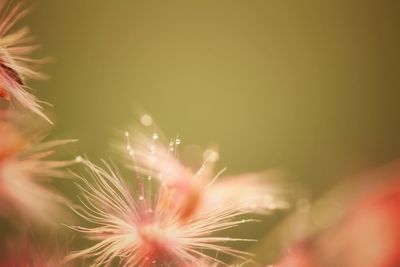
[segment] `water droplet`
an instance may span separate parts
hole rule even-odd
[[[157,140],[159,137],[157,133],[153,133],[152,138],[153,140]]]
[[[144,198],[141,194],[139,197],[139,201],[140,199],[141,201],[145,199]]]
[[[77,156],[75,159],[76,162],[82,162],[83,160],[81,156]]]
[[[124,132],[125,137],[126,136],[129,136],[129,132],[125,131],[127,132]]]
[[[203,156],[204,160],[210,161],[211,162],[215,162],[219,160],[219,153],[216,151],[212,149],[208,149],[204,151]]]
[[[141,116],[140,121],[144,126],[148,126],[152,125],[153,121],[152,117],[150,115],[146,114],[145,114]]]
[[[201,175],[204,171],[203,165],[201,168],[200,167],[196,174],[199,175]]]
[[[176,137],[175,144],[177,145],[181,144],[181,139],[177,138]]]

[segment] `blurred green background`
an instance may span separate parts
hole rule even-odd
[[[76,138],[80,140],[73,153],[86,154],[93,159],[114,156],[109,144],[115,136],[114,129],[126,129],[136,118],[136,111],[143,109],[151,114],[168,137],[179,133],[185,144],[195,143],[204,147],[211,143],[218,143],[221,154],[221,166],[228,166],[228,173],[275,168],[284,169],[288,177],[308,190],[311,197],[317,196],[343,177],[397,158],[400,152],[399,102],[400,98],[400,1],[282,1],[272,0],[242,1],[124,1],[74,0],[65,1],[41,0],[31,2],[35,9],[22,23],[30,25],[42,48],[37,55],[51,55],[56,61],[43,68],[51,77],[49,81],[31,83],[39,98],[55,105],[49,110],[56,123],[51,138]],[[257,228],[266,232],[273,219]]]

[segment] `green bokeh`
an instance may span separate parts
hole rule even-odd
[[[400,1],[283,1],[269,0],[247,1],[116,1],[83,0],[67,1],[41,0],[32,2],[35,9],[23,23],[30,25],[42,48],[38,54],[54,56],[55,62],[43,68],[51,77],[50,81],[30,83],[36,89],[39,98],[55,105],[49,110],[56,123],[52,138],[76,138],[80,140],[73,153],[86,154],[93,159],[115,157],[108,143],[115,137],[114,130],[128,128],[140,109],[150,112],[168,137],[179,133],[185,144],[197,143],[204,147],[211,143],[218,143],[221,154],[221,167],[228,166],[228,173],[282,167],[290,178],[310,189],[311,195],[317,195],[339,179],[347,175],[398,157],[400,149],[399,99],[400,53]]]

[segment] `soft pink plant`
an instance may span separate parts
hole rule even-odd
[[[132,136],[127,131],[125,135],[128,141],[125,151],[131,160],[135,171],[134,190],[130,189],[121,177],[107,164],[105,170],[86,160],[81,159],[91,174],[92,180],[80,177],[84,184],[81,188],[84,208],[73,208],[79,215],[89,222],[94,223],[97,227],[86,227],[76,226],[72,228],[87,235],[91,239],[98,241],[95,245],[70,255],[66,260],[71,260],[80,257],[94,257],[93,266],[100,266],[109,264],[118,258],[122,260],[124,266],[148,266],[158,263],[162,266],[204,266],[204,261],[211,266],[225,263],[210,253],[225,254],[245,260],[250,254],[227,246],[229,241],[253,241],[245,239],[215,236],[216,232],[234,227],[253,220],[249,219],[236,219],[237,216],[255,212],[264,212],[284,207],[286,203],[276,197],[277,188],[267,183],[260,174],[247,174],[217,182],[218,175],[213,175],[213,166],[218,158],[217,152],[213,150],[207,151],[205,160],[201,168],[195,172],[181,164],[177,157],[176,151],[181,139],[174,139],[166,148],[159,143],[159,134],[154,132],[148,137],[139,133]]]
[[[335,201],[335,207],[339,203],[346,203],[347,207],[339,206],[341,210],[346,211],[333,220],[329,227],[326,227],[290,248],[282,259],[274,267],[322,267],[329,266],[352,267],[400,267],[400,164],[396,163],[370,171],[350,182],[351,188],[342,189],[348,186],[341,185],[341,193],[329,194],[324,197]],[[350,196],[339,196],[345,191],[349,192]],[[329,209],[329,205],[325,205],[325,209]],[[347,201],[339,200],[341,198]]]
[[[4,0],[0,2],[0,97],[15,104],[20,105],[41,116],[50,122],[46,115],[42,112],[42,107],[36,97],[28,91],[29,89],[25,83],[25,79],[42,79],[46,77],[35,69],[47,59],[33,59],[29,57],[29,54],[38,47],[32,44],[32,39],[29,35],[29,29],[25,27],[13,33],[8,33],[15,23],[27,14],[27,10],[23,8],[23,4],[19,2],[13,6],[8,0]]]
[[[195,170],[181,163],[177,152],[178,146],[181,142],[180,138],[172,139],[166,147],[159,139],[159,133],[155,132],[149,137],[140,132],[135,132],[132,136],[127,132],[126,134],[128,142],[126,149],[131,160],[130,166],[139,173],[145,175],[149,175],[156,178],[162,183],[172,187],[179,192],[180,199],[175,200],[181,202],[182,216],[188,218],[198,213],[205,212],[218,206],[230,205],[237,210],[259,213],[267,213],[277,209],[287,208],[287,203],[282,198],[281,188],[263,173],[247,173],[234,176],[230,176],[220,177],[224,169],[216,174],[214,171],[215,164],[219,158],[218,152],[214,149],[207,149],[204,153],[204,160],[200,168]]]
[[[69,161],[58,161],[46,160],[47,157],[53,153],[53,148],[60,145],[71,142],[72,140],[41,142],[33,137],[29,139],[21,134],[13,124],[7,121],[0,120],[0,204],[0,214],[4,217],[8,217],[12,214],[20,216],[25,219],[50,223],[55,220],[53,216],[59,215],[57,201],[61,201],[62,198],[41,184],[43,181],[51,177],[58,177],[63,175],[64,173],[60,168],[72,163]]]
[[[68,261],[80,257],[95,257],[92,266],[100,266],[107,265],[118,259],[123,262],[122,266],[150,266],[157,263],[161,266],[200,266],[201,258],[213,263],[225,264],[216,257],[211,256],[206,251],[224,254],[245,259],[248,253],[229,247],[227,243],[233,241],[253,241],[248,239],[231,238],[211,235],[218,231],[234,227],[251,220],[242,219],[238,220],[234,217],[247,213],[247,211],[237,210],[234,205],[223,205],[196,215],[186,220],[182,220],[180,203],[175,201],[180,198],[180,192],[169,186],[144,177],[138,177],[136,190],[131,190],[118,174],[114,172],[110,166],[106,165],[107,171],[86,160],[82,160],[85,166],[89,169],[92,179],[81,178],[84,184],[81,188],[84,208],[75,208],[76,212],[87,221],[96,225],[95,227],[86,227],[76,226],[72,228],[87,235],[90,239],[98,241],[94,246],[72,254],[65,259]]]

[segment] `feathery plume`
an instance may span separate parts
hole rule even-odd
[[[231,205],[237,210],[259,213],[267,213],[277,209],[287,208],[287,203],[282,200],[282,193],[279,187],[268,178],[265,173],[247,173],[234,176],[230,176],[220,177],[224,170],[216,174],[214,171],[214,167],[219,158],[219,153],[214,149],[206,149],[203,154],[204,160],[200,168],[196,170],[186,166],[179,160],[177,150],[182,141],[180,138],[171,139],[166,147],[163,145],[158,132],[153,132],[150,137],[139,131],[137,131],[131,136],[129,132],[124,133],[127,137],[126,154],[130,160],[130,166],[141,174],[151,176],[156,178],[162,183],[166,184],[171,187],[180,192],[181,199],[176,201],[182,201],[182,208],[181,213],[183,218],[189,218],[197,213],[206,212],[211,208],[218,206]]]
[[[136,180],[136,190],[131,190],[115,171],[108,164],[105,170],[86,160],[82,159],[90,174],[91,179],[80,178],[84,185],[78,185],[82,192],[82,198],[83,208],[74,208],[77,214],[89,222],[95,224],[95,227],[89,227],[75,226],[70,228],[85,234],[89,238],[98,242],[92,247],[73,253],[65,259],[68,261],[80,257],[95,257],[91,266],[105,266],[117,260],[123,261],[121,266],[204,266],[203,260],[207,260],[211,264],[219,264],[226,265],[223,261],[209,255],[207,251],[245,259],[249,254],[230,247],[226,244],[232,241],[254,241],[249,239],[212,236],[215,232],[231,228],[253,220],[247,219],[238,220],[234,218],[248,212],[235,209],[232,205],[225,205],[210,209],[203,213],[194,215],[189,220],[181,220],[180,205],[176,200],[180,198],[180,192],[174,188],[154,180],[149,177],[138,176]]]
[[[43,112],[40,102],[35,96],[30,93],[25,81],[27,79],[44,79],[46,76],[36,70],[38,65],[44,63],[47,59],[31,59],[28,54],[35,50],[37,46],[32,44],[32,39],[29,35],[29,29],[25,27],[9,34],[10,29],[22,18],[29,12],[23,8],[22,2],[12,5],[8,0],[0,1],[0,97],[5,99],[11,102],[23,106],[52,123]]]
[[[28,218],[37,221],[50,223],[54,220],[54,216],[59,215],[57,202],[65,201],[62,198],[45,187],[40,182],[51,177],[58,177],[63,176],[63,172],[60,168],[72,163],[68,161],[54,161],[45,159],[53,153],[54,147],[74,141],[75,140],[52,141],[40,143],[39,140],[29,140],[19,133],[14,125],[7,121],[0,120],[0,204],[0,214],[6,217],[15,213],[23,218]]]

